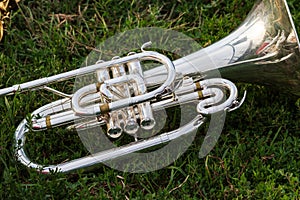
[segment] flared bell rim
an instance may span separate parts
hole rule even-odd
[[[292,15],[287,2],[286,0],[282,0],[285,6],[286,11],[289,19],[289,21],[293,30],[295,34],[295,38],[297,42],[299,48],[298,49],[300,53],[300,44],[298,35],[295,24],[294,23],[294,19],[293,21]]]

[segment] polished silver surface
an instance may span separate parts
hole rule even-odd
[[[199,115],[193,120],[184,126],[178,129],[171,132],[164,133],[160,135],[126,145],[126,146],[119,147],[77,159],[63,163],[55,165],[45,166],[32,162],[27,156],[23,147],[25,144],[26,134],[29,130],[27,126],[27,122],[25,118],[18,127],[15,133],[15,138],[19,144],[16,153],[19,161],[26,166],[33,168],[37,170],[42,173],[59,172],[69,172],[73,170],[79,169],[91,166],[98,163],[102,163],[106,161],[145,149],[161,144],[165,143],[180,137],[196,130],[204,123],[205,119]],[[38,114],[42,109],[47,109],[48,105],[47,105],[35,111],[33,114]]]
[[[241,26],[228,36],[212,45],[180,59],[174,61],[176,72],[185,75],[192,76],[200,74],[206,78],[214,76],[216,72],[220,72],[222,77],[234,81],[263,84],[274,87],[279,91],[300,95],[300,67],[299,40],[287,4],[285,0],[263,0],[257,2],[252,10]],[[164,70],[162,67],[145,72],[148,84],[155,84]]]
[[[106,62],[99,61],[94,65],[53,76],[17,85],[0,90],[0,95],[12,94],[18,91],[45,89],[65,98],[41,107],[32,113],[32,127],[34,131],[44,130],[63,125],[69,125],[69,128],[85,129],[100,125],[107,126],[107,134],[113,138],[118,138],[124,131],[135,138],[135,142],[64,163],[49,166],[33,163],[27,156],[24,148],[26,136],[29,130],[27,119],[22,121],[15,132],[16,154],[19,161],[25,165],[45,173],[52,171],[66,172],[100,163],[138,151],[161,144],[190,133],[195,130],[203,124],[206,116],[222,111],[232,111],[240,107],[245,97],[239,103],[237,88],[231,81],[221,78],[218,74],[231,80],[270,85],[281,91],[300,95],[299,41],[285,0],[261,0],[255,4],[253,9],[244,22],[238,29],[225,38],[214,44],[173,62],[161,54],[144,50],[149,44],[142,45],[142,53],[132,54]],[[190,122],[176,130],[158,135],[145,139],[141,139],[136,135],[137,129],[141,128],[147,130],[155,126],[153,111],[184,104],[190,102],[197,102],[198,115]],[[65,94],[48,87],[48,84],[66,80],[73,77],[96,72],[99,82],[81,88],[71,95]],[[143,72],[140,61],[153,60],[160,62],[163,66]],[[85,119],[85,122],[71,123],[79,119]]]

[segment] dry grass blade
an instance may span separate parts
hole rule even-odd
[[[2,0],[0,3],[0,41],[2,40],[4,33],[4,28],[5,20],[10,18],[10,14],[9,10],[11,9],[11,5],[12,1],[8,0]],[[17,3],[21,0],[14,0],[15,3]]]
[[[2,40],[3,34],[3,23],[4,22],[0,21],[0,42]]]
[[[184,184],[185,184],[189,177],[189,174],[182,183],[176,187],[170,190],[169,193],[173,192],[173,191],[178,189],[182,187],[183,185]]]
[[[4,27],[3,28],[4,21],[3,21],[8,15],[8,13],[6,11],[8,6],[9,0],[5,0],[1,2],[0,3],[0,41],[1,41],[3,37]]]
[[[6,11],[9,3],[9,0],[2,0],[4,1],[0,2],[0,8],[2,11]]]

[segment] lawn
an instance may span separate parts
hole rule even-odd
[[[27,92],[0,98],[0,199],[300,199],[300,98],[263,86],[245,83],[237,83],[240,91],[247,90],[248,94],[243,106],[239,109],[227,114],[225,126],[215,148],[204,158],[198,158],[199,149],[207,127],[200,128],[194,142],[184,154],[173,163],[157,171],[146,173],[131,173],[119,171],[101,164],[90,171],[79,170],[71,173],[44,175],[27,168],[17,161],[14,156],[14,131],[23,118],[30,117],[29,113],[43,105],[59,98],[44,91]],[[76,0],[72,1],[60,0],[41,0],[39,1],[22,1],[13,6],[10,16],[10,20],[6,19],[4,36],[0,44],[0,87],[2,88],[79,68],[84,63],[86,57],[102,42],[116,34],[137,28],[154,27],[174,30],[194,39],[200,46],[205,47],[225,37],[242,23],[254,4],[254,0],[248,1],[236,0],[232,1],[220,0],[184,1],[186,0],[162,1],[158,0],[148,1]],[[33,161],[48,164],[87,155],[87,151],[76,133],[70,133],[64,130],[45,132],[37,132],[28,134],[26,149]],[[297,30],[300,32],[300,2],[296,0],[288,0]],[[72,91],[74,79],[53,85],[57,88]]]

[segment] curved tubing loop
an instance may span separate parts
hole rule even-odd
[[[47,174],[53,172],[68,172],[79,169],[87,167],[113,159],[122,156],[152,147],[161,144],[165,143],[190,133],[196,130],[204,123],[205,119],[201,115],[197,115],[192,121],[176,130],[159,135],[146,140],[142,140],[128,144],[124,146],[118,147],[104,151],[91,155],[73,160],[63,163],[53,165],[45,166],[35,163],[30,160],[26,154],[24,149],[26,137],[26,133],[29,131],[26,119],[21,122],[15,132],[16,158],[23,164],[28,167],[33,168],[42,173]],[[41,109],[45,109],[42,106],[40,109],[36,110],[33,114],[39,113]]]
[[[172,80],[173,76],[175,76],[175,69],[173,63],[165,56],[156,52],[152,51],[143,51],[143,52],[130,55],[117,59],[109,61],[103,62],[73,70],[59,74],[31,81],[20,84],[17,84],[7,88],[0,89],[0,96],[5,95],[15,94],[16,92],[20,92],[30,90],[42,89],[43,87],[53,83],[64,81],[75,77],[79,75],[85,75],[90,73],[94,73],[96,71],[101,69],[105,69],[108,67],[118,64],[124,64],[131,61],[136,60],[141,60],[139,61],[147,60],[151,60],[160,62],[166,66],[169,73],[168,77],[166,82]]]
[[[75,92],[72,98],[72,108],[77,115],[82,116],[90,116],[106,114],[108,112],[119,109],[145,102],[166,94],[169,94],[173,89],[173,85],[176,75],[175,67],[171,61],[165,56],[161,54],[154,52],[146,51],[140,54],[146,54],[142,57],[134,58],[132,59],[147,60],[152,60],[157,61],[163,64],[166,68],[168,72],[167,77],[165,81],[161,86],[154,90],[150,92],[141,95],[115,101],[107,104],[103,103],[101,105],[95,104],[91,109],[87,109],[80,105],[81,99],[90,94],[96,93],[98,89],[97,87],[97,83],[86,86],[82,88]],[[140,87],[144,87],[144,80],[136,75],[128,75],[104,81],[104,85],[101,87],[103,91],[107,91],[102,88],[107,88],[107,85],[114,83],[118,81],[122,82],[130,80],[134,80]],[[118,64],[118,60],[113,60],[116,62],[113,64]],[[102,110],[101,107],[106,107],[105,111]],[[106,94],[109,95],[109,93]]]
[[[203,96],[208,98],[201,101],[199,103],[197,106],[197,110],[200,114],[207,115],[215,113],[222,111],[225,111],[231,107],[236,100],[238,95],[238,91],[235,85],[235,84],[228,80],[220,78],[211,78],[213,79],[209,79],[201,81],[200,80],[200,85],[204,88],[202,91]],[[219,104],[224,98],[224,93],[220,88],[224,88],[228,89],[230,93],[229,96],[226,101],[225,101],[220,104]],[[214,86],[216,86],[221,87],[219,88],[210,88]]]

